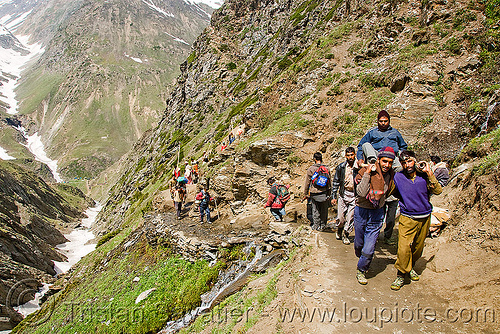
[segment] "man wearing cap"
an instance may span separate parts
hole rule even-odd
[[[400,151],[407,149],[407,145],[399,131],[390,126],[390,116],[386,110],[379,111],[377,118],[377,126],[369,130],[361,140],[358,145],[357,157],[359,166],[363,165],[365,161],[369,163],[373,163],[376,159],[377,153],[380,149],[386,146],[392,147],[396,155],[396,157],[393,163],[393,168],[396,172],[401,170],[401,165],[397,156]],[[395,242],[391,239],[396,218],[395,219],[398,203],[397,199],[392,196],[386,200],[386,216],[385,218],[386,226],[384,230],[384,241],[388,244],[394,244]]]
[[[374,255],[375,245],[379,235],[384,219],[385,212],[384,208],[386,197],[391,194],[394,189],[394,181],[393,183],[394,172],[392,166],[395,156],[394,150],[388,146],[381,149],[374,164],[369,164],[361,169],[355,177],[356,188],[356,206],[354,212],[354,227],[355,233],[354,246],[355,254],[359,258],[357,266],[357,273],[356,277],[359,283],[363,285],[367,284],[366,272],[369,268]]]
[[[422,166],[419,166],[420,171],[417,171],[415,153],[411,151],[403,151],[400,155],[403,171],[398,173],[394,176],[395,190],[395,196],[399,198],[401,214],[399,222],[399,236],[397,258],[395,265],[397,272],[397,276],[390,289],[399,290],[404,283],[405,276],[409,274],[411,281],[419,281],[419,276],[414,269],[415,262],[421,257],[423,251],[425,239],[428,233],[431,219],[432,206],[429,200],[430,194],[434,194],[438,195],[442,192],[442,188],[427,162],[422,162]]]

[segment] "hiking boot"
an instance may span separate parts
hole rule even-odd
[[[368,282],[365,276],[365,272],[362,271],[358,269],[357,272],[356,276],[358,283],[362,285],[366,285]]]
[[[401,289],[401,288],[404,284],[404,277],[398,276],[397,276],[393,283],[392,282],[391,286],[390,286],[392,290],[396,290],[396,291]]]
[[[342,241],[344,245],[349,245],[350,243],[349,237],[347,232],[344,232],[343,236]]]
[[[339,227],[336,232],[336,238],[337,240],[341,240],[342,238],[342,231]]]
[[[419,276],[413,268],[412,268],[410,272],[409,273],[410,277],[412,281],[419,281],[420,277]]]

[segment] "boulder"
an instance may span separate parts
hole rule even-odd
[[[406,84],[410,81],[410,77],[408,75],[404,74],[397,76],[392,82],[390,88],[390,89],[392,93],[396,93],[401,91],[405,89]]]

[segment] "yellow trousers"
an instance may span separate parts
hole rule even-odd
[[[425,240],[429,230],[431,217],[415,219],[401,215],[399,218],[399,225],[398,229],[399,233],[397,260],[395,264],[396,269],[403,273],[407,273],[410,272],[416,262],[421,256],[423,251]]]

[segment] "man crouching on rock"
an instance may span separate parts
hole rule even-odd
[[[394,191],[394,172],[392,169],[392,165],[395,158],[395,154],[392,147],[386,146],[378,152],[376,164],[369,164],[361,169],[355,179],[357,199],[354,214],[354,227],[355,231],[354,248],[356,256],[359,258],[357,266],[357,273],[356,277],[358,282],[363,285],[367,284],[367,280],[365,274],[369,268],[374,255],[375,246],[385,217],[385,199]]]
[[[400,160],[404,171],[396,173],[394,177],[394,181],[396,188],[394,195],[399,198],[401,214],[399,221],[399,235],[397,256],[397,260],[395,266],[398,271],[396,279],[391,285],[391,290],[399,290],[404,283],[405,274],[409,274],[411,281],[419,281],[419,276],[413,268],[416,262],[421,256],[423,251],[425,239],[428,233],[431,219],[432,207],[429,198],[431,193],[437,195],[442,192],[442,188],[432,171],[428,163],[424,161],[417,164],[414,151],[403,151],[400,155]]]

